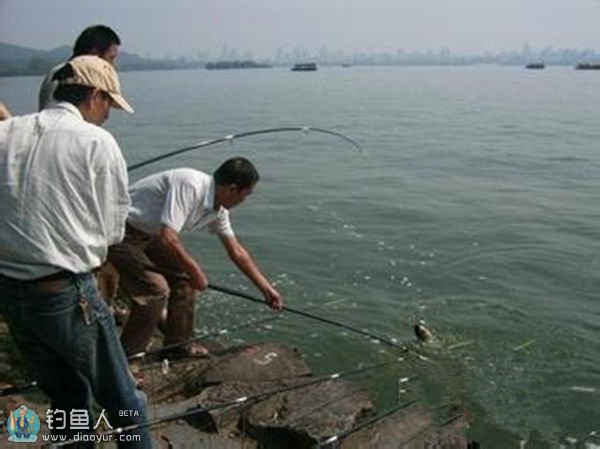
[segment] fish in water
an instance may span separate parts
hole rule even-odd
[[[425,322],[422,320],[420,320],[414,324],[413,328],[416,336],[418,340],[422,343],[427,343],[433,339],[433,333],[425,326]]]

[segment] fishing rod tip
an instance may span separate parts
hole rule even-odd
[[[327,439],[323,444],[326,445],[336,442],[338,440],[338,436],[336,435]]]

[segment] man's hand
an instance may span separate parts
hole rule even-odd
[[[208,286],[208,280],[206,276],[203,272],[200,266],[189,253],[188,253],[180,239],[177,231],[165,225],[161,229],[158,235],[159,242],[166,247],[171,254],[177,264],[186,272],[190,279],[190,285],[195,289],[201,291],[205,290]]]
[[[202,291],[208,288],[208,280],[205,274],[199,269],[194,270],[189,273],[190,279],[190,283],[193,288],[199,291]]]
[[[276,310],[281,310],[284,305],[284,301],[282,295],[273,287],[269,285],[267,289],[263,293],[265,300],[270,307]]]

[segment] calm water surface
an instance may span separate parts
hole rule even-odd
[[[554,447],[565,434],[580,439],[600,428],[600,316],[598,272],[600,268],[600,126],[600,73],[553,67],[542,71],[494,67],[434,68],[350,68],[324,68],[314,73],[298,73],[283,69],[260,70],[143,72],[122,74],[124,90],[137,112],[133,117],[115,110],[107,126],[120,143],[129,163],[204,140],[258,128],[294,125],[320,126],[344,133],[363,144],[365,155],[332,136],[296,133],[261,136],[190,153],[132,173],[132,179],[169,167],[190,166],[211,172],[228,156],[243,154],[256,162],[263,178],[254,195],[232,215],[236,232],[295,308],[316,307],[312,311],[400,341],[412,342],[411,322],[423,317],[438,336],[437,343],[423,350],[435,363],[409,362],[362,379],[378,390],[381,409],[398,401],[397,377],[419,373],[421,381],[412,390],[428,405],[463,400],[480,412],[478,432],[486,435],[489,447],[506,447],[506,436],[491,431],[494,425],[525,439],[535,429]],[[295,316],[286,316],[265,329],[234,333],[234,340],[274,340],[298,345],[317,372],[349,369],[359,363],[391,360],[395,351],[366,339]],[[270,315],[268,309],[210,292],[200,299],[199,330],[211,330]],[[188,244],[205,265],[212,281],[237,288],[249,287],[227,259],[216,238],[206,233],[185,237]],[[1,97],[19,114],[35,108],[38,78],[0,78]]]

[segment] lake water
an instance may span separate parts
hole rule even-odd
[[[285,295],[289,306],[345,322],[402,342],[413,342],[411,323],[422,317],[438,336],[436,344],[419,350],[434,363],[413,361],[357,379],[377,388],[381,410],[398,400],[397,377],[419,374],[414,393],[429,406],[462,399],[477,411],[475,431],[486,447],[509,447],[508,432],[525,439],[531,431],[537,431],[554,447],[565,436],[581,439],[600,429],[600,229],[600,72],[580,72],[566,67],[530,72],[519,67],[327,67],[308,74],[279,68],[261,70],[140,72],[121,75],[125,93],[137,111],[133,117],[115,110],[106,126],[116,137],[130,163],[201,141],[232,133],[281,126],[316,126],[344,133],[364,146],[364,155],[340,139],[319,134],[288,133],[259,136],[211,147],[161,162],[131,174],[132,179],[169,167],[188,166],[212,172],[227,156],[244,155],[254,160],[263,178],[253,196],[233,213],[234,230]],[[289,314],[265,329],[248,329],[233,334],[233,339],[281,341],[297,345],[317,372],[351,369],[358,363],[392,360],[394,349],[319,323]],[[212,292],[200,299],[198,329],[211,330],[270,315],[269,309]],[[213,236],[202,233],[184,239],[204,264],[211,281],[238,289],[250,286],[236,271]],[[39,78],[0,78],[1,97],[16,114],[35,109]]]

